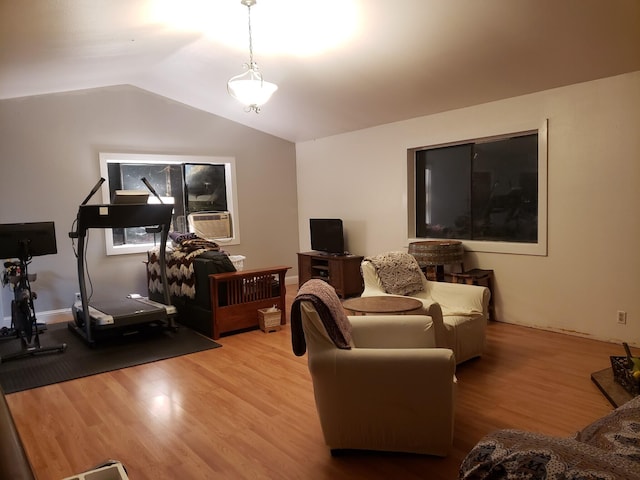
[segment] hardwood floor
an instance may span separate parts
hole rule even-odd
[[[389,479],[455,479],[463,457],[484,434],[501,427],[524,429],[566,437],[612,409],[608,402],[591,381],[589,373],[609,366],[609,355],[622,355],[622,346],[501,323],[489,323],[487,355],[459,366],[454,447],[447,458],[394,454],[358,454],[332,458],[323,441],[305,358],[292,355],[289,326],[268,335],[258,330],[220,338],[221,348],[8,395],[7,400],[39,480],[56,480],[86,470],[106,459],[117,459],[124,463],[132,480],[185,479]],[[289,304],[296,290],[290,287]]]

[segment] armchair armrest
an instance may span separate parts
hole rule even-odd
[[[425,287],[430,297],[441,306],[444,315],[461,315],[482,314],[487,316],[490,293],[488,288],[481,286],[431,281],[425,279]]]
[[[358,348],[378,348],[382,349],[397,348],[435,348],[436,344],[434,323],[430,317],[423,315],[374,315],[370,316],[348,316],[352,327],[352,337],[354,345]]]
[[[372,263],[365,259],[361,264],[361,270],[363,278],[364,288],[363,292],[360,296],[367,296],[388,295],[382,286]]]
[[[378,395],[387,390],[397,396],[399,390],[406,389],[414,394],[423,389],[426,393],[431,393],[454,383],[456,366],[453,351],[445,348],[402,348],[398,349],[362,348],[354,348],[350,350],[334,350],[335,358],[334,372],[338,380],[344,380],[360,391],[367,388]],[[415,378],[416,382],[407,382],[407,378]]]

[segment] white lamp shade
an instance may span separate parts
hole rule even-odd
[[[266,103],[278,88],[275,84],[263,80],[261,74],[253,69],[249,69],[244,73],[234,77],[229,80],[227,86],[229,94],[248,107],[260,106]]]

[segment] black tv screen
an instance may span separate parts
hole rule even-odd
[[[57,253],[57,249],[54,222],[35,222],[31,223],[24,223],[4,224],[0,225],[0,258],[21,258],[45,255]]]
[[[341,219],[310,219],[310,230],[311,248],[315,251],[325,252],[330,254],[341,255],[345,254],[343,224]]]

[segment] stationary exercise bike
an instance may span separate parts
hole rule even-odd
[[[0,225],[0,257],[17,257],[17,260],[8,261],[4,263],[5,271],[2,281],[3,285],[10,283],[13,289],[14,297],[11,303],[11,327],[21,344],[21,350],[0,357],[0,363],[15,359],[23,358],[37,354],[51,352],[65,352],[67,345],[63,343],[52,346],[41,346],[39,337],[40,331],[35,313],[34,301],[37,297],[36,293],[32,291],[30,282],[36,280],[36,274],[28,274],[28,266],[31,262],[32,255],[30,251],[31,242],[30,235],[36,237],[33,247],[36,255],[41,255],[49,253],[56,253],[55,240],[55,233],[53,229],[53,222],[48,223]]]

